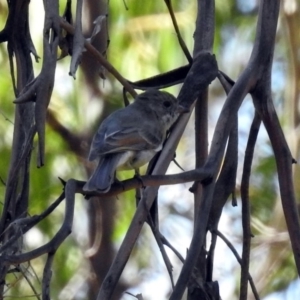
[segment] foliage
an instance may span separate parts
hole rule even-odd
[[[123,105],[121,99],[122,87],[112,74],[105,72],[105,81],[97,77],[95,85],[84,66],[86,57],[91,54],[87,50],[82,57],[83,68],[79,69],[75,80],[69,75],[70,57],[65,57],[57,63],[55,83],[49,109],[54,118],[49,117],[46,132],[45,166],[36,169],[38,141],[35,137],[32,158],[30,164],[30,186],[28,216],[39,215],[61,194],[62,185],[58,178],[85,180],[92,168],[86,161],[90,140],[101,120],[112,111]],[[125,1],[128,8],[120,2],[110,0],[107,23],[110,43],[104,53],[111,64],[128,80],[135,81],[167,72],[188,63],[179,46],[172,22],[164,1]],[[107,270],[101,276],[97,272],[96,256],[90,254],[99,236],[108,244],[107,264],[126,233],[135,211],[135,192],[130,191],[113,198],[111,208],[100,207],[99,219],[93,220],[93,205],[102,200],[84,200],[82,195],[77,194],[73,232],[58,249],[53,262],[53,277],[51,281],[51,295],[53,299],[94,299]],[[286,288],[297,275],[280,201],[275,159],[265,132],[261,133],[252,170],[249,195],[251,208],[253,241],[250,271],[255,282],[261,279],[257,287],[260,294],[264,295]],[[216,1],[214,46],[213,51],[216,55],[219,68],[236,81],[248,62],[254,42],[258,5],[247,7],[244,1]],[[296,120],[298,100],[293,103],[287,99],[298,99],[299,64],[289,53],[299,46],[290,38],[297,33],[290,20],[299,14],[299,7],[292,13],[286,4],[282,8],[276,43],[272,80],[275,104],[294,158],[299,158],[299,137]],[[182,256],[186,257],[185,249],[189,248],[193,221],[193,202],[186,183],[180,187],[162,188],[160,199],[160,230],[180,251]],[[171,290],[170,283],[162,280],[168,276],[150,230],[144,228],[131,256],[129,267],[124,272],[123,281],[118,298],[125,288],[135,286],[135,290],[147,296],[147,290],[144,284],[156,278],[166,286],[165,294]],[[3,182],[7,181],[11,156],[16,104],[11,104],[15,97],[11,81],[7,50],[3,42],[0,47],[0,67],[3,74],[0,78],[0,149],[1,161],[0,176]],[[41,293],[45,257],[39,257],[29,263],[21,263],[14,272],[7,275],[3,295],[13,298]],[[47,217],[26,234],[20,251],[27,252],[50,241],[61,225],[66,205],[62,203]],[[193,35],[197,9],[196,3],[192,1],[172,1],[181,34],[189,50],[193,52],[194,42]],[[194,145],[192,118],[177,151],[178,161],[185,170],[194,169],[194,154],[190,145]],[[41,30],[44,16],[40,14],[41,5],[33,1],[30,5],[30,28],[38,33],[32,37],[39,56],[43,53],[42,34]],[[210,88],[210,133],[215,129],[216,116],[215,109],[222,105],[225,97],[222,87],[215,80]],[[85,4],[88,12],[84,17],[86,24],[85,36],[89,37],[92,31],[92,13],[100,14],[100,10],[93,12],[91,0]],[[238,229],[231,232],[220,226],[219,231],[227,231],[230,240],[237,241],[234,246],[240,247],[242,231]],[[240,145],[245,145],[250,126],[249,122],[239,128]],[[0,24],[3,29],[7,16],[7,6],[5,1],[0,1]],[[182,265],[172,252],[168,252],[174,266],[174,274],[178,274]],[[101,223],[108,213],[108,217],[115,220],[107,232],[109,241],[104,236],[106,227]],[[106,48],[105,30],[105,24],[96,38],[102,47]],[[296,194],[299,199],[299,167],[294,167],[294,178]],[[234,218],[236,210],[227,206],[222,218]],[[34,74],[39,74],[44,57],[34,65]],[[6,187],[3,183],[0,187],[1,201],[4,205]],[[243,163],[245,148],[239,148],[239,166]],[[260,264],[259,253],[263,253],[267,257],[261,267],[256,267]],[[120,179],[132,178],[133,172],[120,174]],[[178,85],[167,89],[177,95],[180,89]],[[249,110],[240,115],[240,122],[248,118]],[[94,60],[95,72],[99,72],[100,64]],[[213,279],[220,282],[222,296],[222,275]],[[169,172],[178,173],[178,168],[172,165]],[[237,177],[237,187],[240,186],[241,169]],[[66,3],[62,2],[60,8],[60,16]],[[236,276],[240,276],[240,269],[235,267]],[[98,221],[102,225],[94,233]],[[277,271],[268,274],[274,265]],[[240,207],[240,194],[237,188],[238,202]],[[240,216],[236,222],[241,226]],[[73,16],[76,9],[73,2]],[[281,84],[282,78],[288,78]],[[282,240],[275,239],[282,235]],[[223,255],[216,250],[216,255]],[[182,235],[176,236],[182,230]]]

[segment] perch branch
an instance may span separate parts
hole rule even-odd
[[[84,181],[79,181],[78,188],[78,192],[87,195],[88,197],[92,196],[103,197],[113,196],[132,189],[141,188],[145,186],[153,186],[153,187],[166,185],[170,185],[189,182],[196,181],[211,181],[210,172],[203,172],[203,168],[196,169],[176,174],[166,175],[150,175],[140,176],[140,178],[133,177],[133,178],[119,182],[114,182],[111,188],[108,192],[104,193],[98,192],[83,192],[82,188],[85,183]]]

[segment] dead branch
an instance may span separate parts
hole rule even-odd
[[[10,237],[0,248],[0,253],[2,253],[7,249],[13,245],[18,239],[41,221],[53,212],[60,203],[65,199],[65,195],[64,192],[63,192],[54,203],[49,206],[44,212],[39,215],[37,215],[30,217],[19,218],[10,223],[6,230],[8,230],[12,227],[14,228],[15,234]]]
[[[95,58],[101,65],[117,79],[134,98],[137,94],[128,82],[103,56],[99,51],[95,48],[86,40],[85,39],[84,46]],[[60,26],[68,32],[72,34],[74,34],[74,27],[68,23],[62,18],[60,18]]]
[[[193,63],[193,59],[180,33],[176,18],[173,9],[171,0],[165,0],[165,2],[169,11],[170,16],[172,20],[173,26],[175,30],[178,39],[179,45],[180,43],[181,48],[185,55],[190,65],[191,64]]]
[[[213,192],[215,188],[215,180],[220,168],[221,161],[223,157],[227,139],[235,119],[230,117],[236,114],[246,94],[254,88],[258,81],[266,75],[263,71],[265,68],[269,71],[272,61],[274,46],[277,22],[279,10],[279,6],[280,0],[274,1],[264,1],[260,3],[259,17],[255,42],[252,54],[249,63],[233,87],[228,96],[222,110],[215,129],[209,155],[204,167],[210,170],[214,179],[210,184],[204,186],[198,219],[195,226],[195,232],[197,232],[197,237],[194,234],[186,260],[170,300],[181,299],[185,288],[205,239],[209,213],[212,205]],[[297,223],[294,228],[297,227],[300,234],[299,228]],[[266,67],[265,63],[268,62]],[[270,79],[270,76],[266,78]]]
[[[232,252],[236,259],[239,263],[241,266],[242,264],[242,260],[239,255],[237,251],[230,241],[219,231],[217,230],[213,230],[213,232],[219,236],[225,243]],[[256,300],[259,300],[260,298],[257,291],[254,283],[253,280],[253,279],[249,272],[248,274],[248,278],[250,285],[252,289],[252,291]]]
[[[7,254],[2,255],[0,259],[0,263],[5,264],[11,263],[12,264],[18,264],[27,261],[31,260],[40,256],[47,253],[54,253],[65,239],[71,233],[72,229],[73,220],[74,212],[74,207],[76,188],[76,184],[77,185],[76,181],[71,179],[66,183],[65,190],[65,196],[66,202],[64,219],[61,227],[53,238],[49,242],[42,246],[26,253],[22,253],[18,255],[5,255]]]
[[[243,247],[241,265],[241,269],[240,300],[247,298],[248,286],[248,279],[250,260],[251,235],[250,218],[250,214],[249,191],[249,186],[253,156],[257,137],[259,130],[261,121],[256,111],[251,127],[245,153],[243,172],[241,186],[242,215],[243,237]]]
[[[12,221],[23,215],[27,211],[29,198],[29,176],[30,156],[32,148],[32,140],[31,136],[34,117],[34,107],[32,103],[24,104],[16,108],[14,122],[14,130],[10,163],[6,185],[5,199],[0,222],[0,237],[1,243],[5,243],[10,238],[10,234],[14,233],[13,229],[6,230],[10,223]],[[0,41],[7,41],[8,56],[14,92],[16,96],[33,77],[33,71],[30,53],[33,49],[29,29],[28,19],[29,9],[29,1],[9,1],[8,4],[9,11],[7,21],[4,29],[1,33]],[[5,279],[9,266],[5,264],[0,264],[0,295],[3,295],[5,284]],[[17,253],[21,251],[22,247],[22,239],[17,242],[12,244],[5,252],[5,254]],[[17,75],[15,79],[15,70]]]
[[[85,40],[82,31],[82,8],[83,2],[82,0],[78,0],[77,2],[76,11],[76,19],[74,33],[73,41],[72,56],[69,75],[70,74],[75,80],[75,75],[79,64],[81,59],[82,53],[84,50],[84,44]]]
[[[54,1],[44,0],[45,18],[44,26],[43,47],[43,63],[41,73],[24,88],[18,98],[13,102],[18,104],[33,101],[35,101],[35,121],[37,132],[39,138],[38,143],[38,153],[37,166],[40,167],[44,165],[45,139],[45,127],[47,110],[51,97],[54,84],[54,80],[57,58],[57,51],[59,39],[58,5],[58,0]]]

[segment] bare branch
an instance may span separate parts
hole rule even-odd
[[[35,119],[36,129],[39,137],[38,144],[38,153],[37,166],[40,167],[44,165],[45,137],[45,131],[46,115],[54,84],[54,80],[57,58],[57,51],[59,39],[58,7],[58,1],[44,0],[45,18],[44,26],[43,49],[43,63],[41,72],[36,79],[33,80],[26,85],[25,89],[23,89],[21,95],[13,102],[18,104],[32,101],[36,101],[35,108]]]
[[[37,166],[40,167],[44,165],[45,139],[45,129],[47,109],[51,98],[53,88],[57,57],[57,51],[59,39],[59,25],[57,17],[58,17],[58,0],[53,1],[49,0],[44,0],[45,17],[44,30],[43,45],[44,49],[43,54],[43,64],[40,76],[39,77],[39,85],[36,91],[35,119],[38,137],[38,151]]]
[[[43,300],[49,300],[51,299],[50,294],[50,284],[52,276],[52,271],[51,269],[54,258],[56,251],[55,251],[48,253],[48,255],[46,263],[44,269],[43,275],[42,290],[43,296]]]
[[[7,229],[9,229],[9,227],[14,227],[16,233],[9,238],[1,247],[0,249],[0,253],[2,253],[16,242],[20,237],[30,230],[30,229],[41,221],[54,211],[55,208],[65,199],[65,195],[64,192],[63,192],[54,203],[51,204],[44,212],[39,215],[37,215],[30,217],[19,218],[12,222]]]
[[[249,194],[249,184],[251,172],[251,168],[253,157],[254,150],[261,122],[260,118],[256,112],[251,126],[246,149],[245,154],[243,172],[241,186],[242,213],[243,237],[243,248],[241,264],[241,273],[240,296],[240,300],[247,299],[249,270],[249,266],[251,241],[250,213]]]
[[[202,248],[205,238],[208,219],[212,203],[213,192],[215,188],[215,180],[219,171],[225,148],[228,136],[234,124],[234,118],[230,117],[236,114],[242,102],[246,95],[255,85],[260,77],[263,73],[264,68],[269,70],[273,55],[274,41],[279,9],[279,0],[273,1],[264,1],[260,3],[259,18],[257,28],[257,33],[255,43],[249,64],[247,66],[230,92],[222,110],[216,126],[211,145],[211,149],[206,163],[204,167],[211,171],[213,177],[213,181],[204,187],[199,212],[198,220],[195,227],[195,232],[197,232],[197,237],[194,234],[186,260],[170,300],[181,298],[199,253]],[[264,62],[270,62],[266,67]],[[268,32],[268,34],[263,34],[263,32]],[[300,233],[300,228],[297,232]],[[300,238],[296,240],[300,241]]]
[[[195,110],[195,148],[196,168],[202,167],[206,161],[208,149],[208,84],[217,77],[218,69],[215,57],[210,55],[212,49],[214,37],[214,1],[198,1],[198,6],[195,35],[194,36],[195,43],[193,52],[194,62],[184,82],[184,84],[178,96],[179,102],[188,107],[187,101],[192,102],[197,98]],[[182,271],[177,283],[170,299],[181,299],[194,268],[198,269],[199,282],[203,282],[206,273],[203,256],[198,259],[198,254],[205,251],[200,245],[198,253],[194,256],[193,266],[186,260],[182,270],[188,266],[189,274],[185,274],[186,278],[181,277]],[[197,224],[200,222],[201,217],[199,213],[202,194],[203,196],[202,183],[196,180],[191,190],[194,194],[194,214],[195,218],[193,240],[198,238]],[[201,294],[203,290],[203,286],[190,283],[188,291],[190,300],[194,299],[199,296],[193,296],[192,291],[196,288]],[[200,70],[200,64],[203,69],[204,62],[200,62],[206,58],[206,68],[210,71],[203,73]],[[209,215],[209,210],[204,211]],[[201,75],[203,78],[199,79]]]
[[[255,107],[259,114],[265,126],[269,136],[275,156],[278,171],[278,175],[281,198],[284,213],[292,245],[294,257],[299,275],[300,273],[300,225],[299,218],[295,196],[292,173],[292,165],[295,161],[292,157],[283,133],[273,104],[270,84],[271,80],[271,71],[275,37],[280,1],[263,1],[260,6],[260,10],[259,27],[257,40],[253,55],[250,59],[259,72],[259,79],[252,91],[253,100]]]
[[[88,51],[94,56],[101,65],[117,79],[134,98],[137,94],[125,78],[121,76],[121,74],[106,60],[100,52],[87,41],[85,39],[84,45],[87,50]],[[60,18],[60,26],[65,29],[68,33],[74,34],[74,27],[68,23],[62,18]]]
[[[217,230],[213,230],[213,232],[214,232],[222,239],[232,252],[239,263],[240,265],[242,264],[242,260],[239,255],[237,251],[233,245],[231,243],[221,232]],[[250,285],[252,289],[252,291],[256,300],[259,300],[260,298],[257,291],[254,283],[253,280],[252,276],[248,273],[248,278]]]
[[[31,129],[33,128],[34,112],[34,106],[32,102],[15,108],[14,129],[10,165],[6,182],[6,187],[5,198],[0,223],[0,239],[2,244],[6,242],[14,232],[13,230],[6,230],[11,221],[22,215],[28,210],[30,157],[32,146]],[[32,61],[30,55],[32,49],[31,38],[29,32],[29,1],[8,1],[8,7],[9,9],[7,22],[0,38],[2,41],[7,40],[7,45],[9,61],[14,92],[16,96],[33,77]],[[9,269],[9,265],[0,264],[0,295],[3,295],[6,275]],[[22,248],[22,239],[12,245],[4,254],[16,253],[20,252]]]
[[[38,257],[46,253],[51,253],[55,252],[68,235],[71,233],[74,213],[74,209],[75,193],[77,188],[76,185],[77,185],[76,181],[71,179],[66,183],[65,190],[66,201],[64,221],[61,227],[54,237],[50,241],[44,245],[40,247],[26,253],[22,253],[18,255],[3,255],[0,259],[0,263],[5,264],[9,263],[16,264],[30,260]]]
[[[82,32],[82,8],[83,0],[77,0],[76,13],[76,18],[74,34],[73,43],[72,56],[71,61],[70,70],[69,74],[75,79],[75,74],[80,63],[81,57],[84,50],[84,45],[85,39]]]
[[[173,9],[171,0],[165,0],[165,2],[169,11],[172,21],[177,37],[180,45],[190,65],[191,64],[193,63],[193,59],[180,33],[178,25],[176,19]]]
[[[150,217],[150,213],[147,222],[148,222],[150,226],[154,236],[157,244],[159,248],[161,253],[166,267],[171,281],[171,285],[173,289],[174,287],[174,281],[172,271],[173,271],[173,267],[169,258],[163,245],[163,240],[162,242],[160,231],[159,233],[158,223],[154,224],[154,223],[151,216]]]

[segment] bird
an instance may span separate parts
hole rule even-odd
[[[157,152],[161,150],[168,131],[179,115],[180,111],[180,107],[176,98],[171,94],[165,91],[160,91],[156,89],[150,89],[138,95],[137,95],[134,101],[126,107],[117,110],[104,119],[93,138],[90,149],[88,160],[91,161],[97,160],[98,164],[93,173],[84,186],[82,191],[89,192],[95,191],[103,193],[109,191],[114,180],[116,170],[128,170],[133,169],[136,171],[143,165],[150,161]]]

